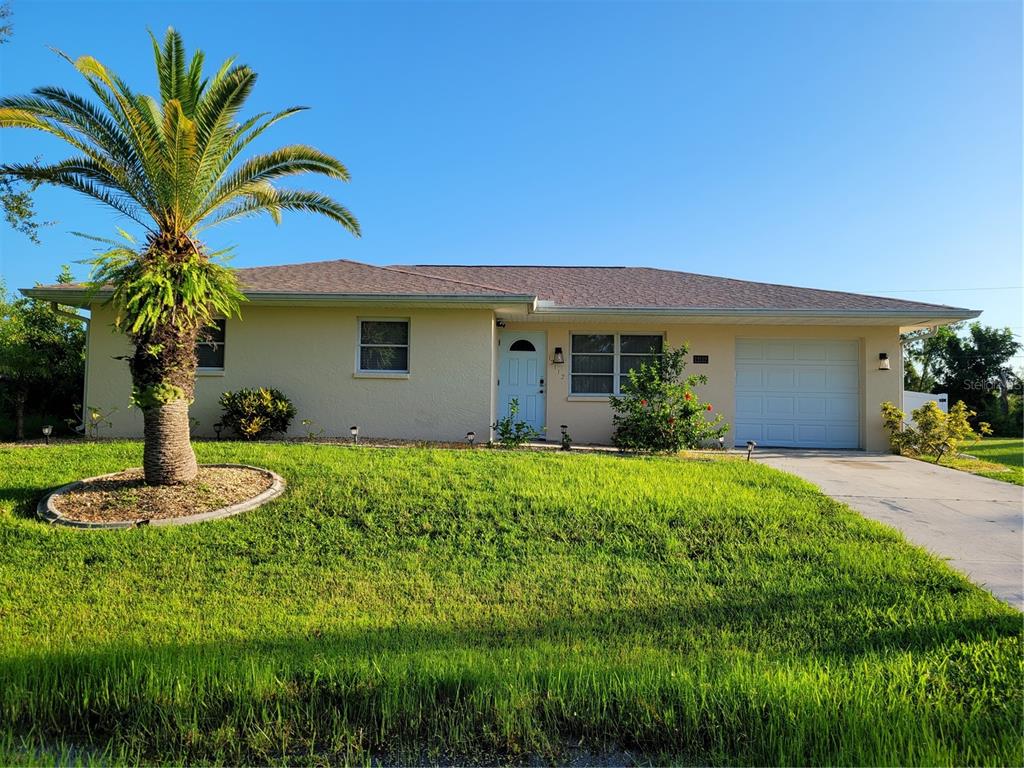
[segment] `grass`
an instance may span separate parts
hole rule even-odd
[[[138,762],[294,763],[567,760],[575,754],[694,764],[1020,765],[1024,760],[1021,726],[1024,668],[1022,616],[898,535],[825,497],[805,482],[755,463],[476,450],[371,449],[289,444],[201,443],[200,460],[265,465],[289,480],[289,492],[270,505],[230,519],[180,528],[85,532],[41,525],[30,514],[44,488],[140,463],[137,442],[0,449],[0,763]]]
[[[942,465],[974,474],[1019,485],[1024,485],[1024,438],[985,438],[979,444],[963,448],[964,452],[973,458],[942,459]],[[934,457],[921,457],[927,460],[934,461]]]

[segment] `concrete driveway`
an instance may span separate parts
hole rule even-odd
[[[812,482],[830,496],[841,501],[870,518],[897,527],[911,541],[948,560],[950,564],[1006,602],[1024,610],[1024,489],[1018,486],[899,456],[858,452],[757,449],[754,459]]]

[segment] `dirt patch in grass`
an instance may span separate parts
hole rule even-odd
[[[97,523],[174,518],[204,513],[241,502],[256,496],[269,488],[273,482],[272,476],[259,470],[243,467],[223,467],[201,466],[197,478],[185,486],[146,486],[141,469],[131,469],[118,474],[85,482],[77,488],[55,496],[51,502],[60,514],[70,520]]]

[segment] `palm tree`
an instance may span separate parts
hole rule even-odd
[[[57,87],[36,88],[30,95],[0,98],[0,128],[29,128],[57,136],[76,150],[77,155],[50,165],[20,164],[0,165],[0,175],[64,187],[94,198],[147,230],[144,244],[117,246],[95,259],[92,285],[111,289],[117,324],[135,345],[130,363],[134,401],[144,412],[144,474],[149,484],[169,485],[190,482],[198,471],[190,440],[188,408],[194,393],[197,342],[216,317],[236,314],[243,298],[232,271],[198,239],[201,230],[251,215],[269,214],[277,223],[285,210],[309,211],[327,216],[358,237],[359,224],[349,211],[328,196],[312,191],[276,188],[272,181],[297,174],[315,173],[347,181],[350,174],[338,159],[306,145],[291,145],[235,163],[249,144],[273,125],[305,108],[299,107],[243,118],[239,116],[257,78],[252,69],[228,59],[210,79],[203,76],[204,55],[198,51],[188,61],[180,34],[169,28],[162,45],[151,35],[160,91],[159,99],[136,92],[92,56],[69,60],[84,78],[96,102]]]

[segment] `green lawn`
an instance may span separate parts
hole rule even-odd
[[[976,458],[943,459],[942,464],[957,469],[979,475],[1024,486],[1024,438],[986,438],[976,445],[961,448],[965,453]],[[924,457],[933,461],[934,457]]]
[[[1023,617],[893,532],[826,498],[805,482],[755,463],[558,454],[223,443],[198,444],[201,461],[240,461],[270,467],[289,479],[289,491],[270,506],[226,520],[180,528],[87,532],[44,526],[30,516],[43,488],[140,463],[141,449],[135,442],[0,450],[0,762],[256,762],[423,761],[568,760],[578,749],[647,761],[711,764],[1023,764],[1021,713],[1024,673]]]

